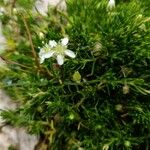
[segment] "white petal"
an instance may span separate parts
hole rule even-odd
[[[62,39],[61,40],[61,44],[65,46],[68,44],[69,39],[67,37]]]
[[[61,65],[64,63],[64,57],[62,55],[58,55],[57,58],[57,62],[60,66]]]
[[[65,55],[66,55],[72,58],[75,58],[76,56],[74,52],[70,50],[65,50]]]
[[[49,58],[53,56],[54,52],[55,51],[47,51],[49,52],[44,52],[46,53],[42,54],[42,57],[47,58]]]
[[[39,52],[39,56],[40,56],[45,52],[43,48],[41,48]]]
[[[45,58],[44,57],[40,57],[40,64],[42,64],[44,62]]]
[[[107,5],[108,9],[113,10],[111,9],[115,8],[115,0],[109,0],[108,7]]]
[[[52,48],[56,46],[57,44],[55,40],[51,40],[50,39],[49,44]]]

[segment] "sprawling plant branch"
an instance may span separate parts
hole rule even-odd
[[[22,18],[24,23],[27,33],[31,47],[33,56],[35,60],[35,65],[36,65],[38,70],[40,71],[41,69],[40,65],[36,52],[32,41],[32,37],[26,20],[23,16]]]
[[[28,66],[26,66],[24,65],[14,61],[10,60],[9,60],[3,56],[0,56],[1,59],[8,64],[14,64],[19,66],[23,68],[30,69],[32,68]]]

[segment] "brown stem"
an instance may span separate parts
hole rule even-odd
[[[33,56],[35,60],[35,65],[36,65],[38,70],[40,71],[41,69],[40,65],[36,52],[32,41],[32,37],[28,26],[26,21],[24,17],[23,16],[23,20],[27,33],[31,47]]]
[[[10,7],[11,11],[10,9],[11,12],[11,16],[13,13],[13,9],[15,8],[16,2],[18,0],[13,0],[11,4],[11,9]]]
[[[12,8],[14,8],[17,0],[13,0],[12,4]]]
[[[12,11],[15,6],[17,0],[13,0],[12,5]]]
[[[9,64],[14,64],[27,69],[31,69],[31,67],[26,66],[22,64],[18,63],[14,61],[8,60],[4,57],[2,56],[0,56],[0,58],[4,61]]]

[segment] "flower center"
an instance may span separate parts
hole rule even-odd
[[[61,54],[59,55],[64,55],[64,53],[66,49],[66,47],[61,45],[62,44],[58,44],[54,49],[54,50],[56,53],[56,55]]]

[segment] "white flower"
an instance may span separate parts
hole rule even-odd
[[[5,8],[4,7],[0,7],[0,15],[3,15],[5,12]]]
[[[111,9],[115,8],[115,0],[109,0],[107,7],[108,10],[113,10]]]
[[[50,40],[48,44],[44,44],[46,45],[42,48],[41,48],[39,53],[40,63],[43,63],[45,59],[52,57],[56,58],[58,64],[61,65],[65,62],[64,61],[65,55],[71,57],[71,58],[75,58],[76,56],[74,52],[70,50],[67,49],[67,45],[69,41],[70,40],[66,37],[62,39],[57,43],[55,40]]]

